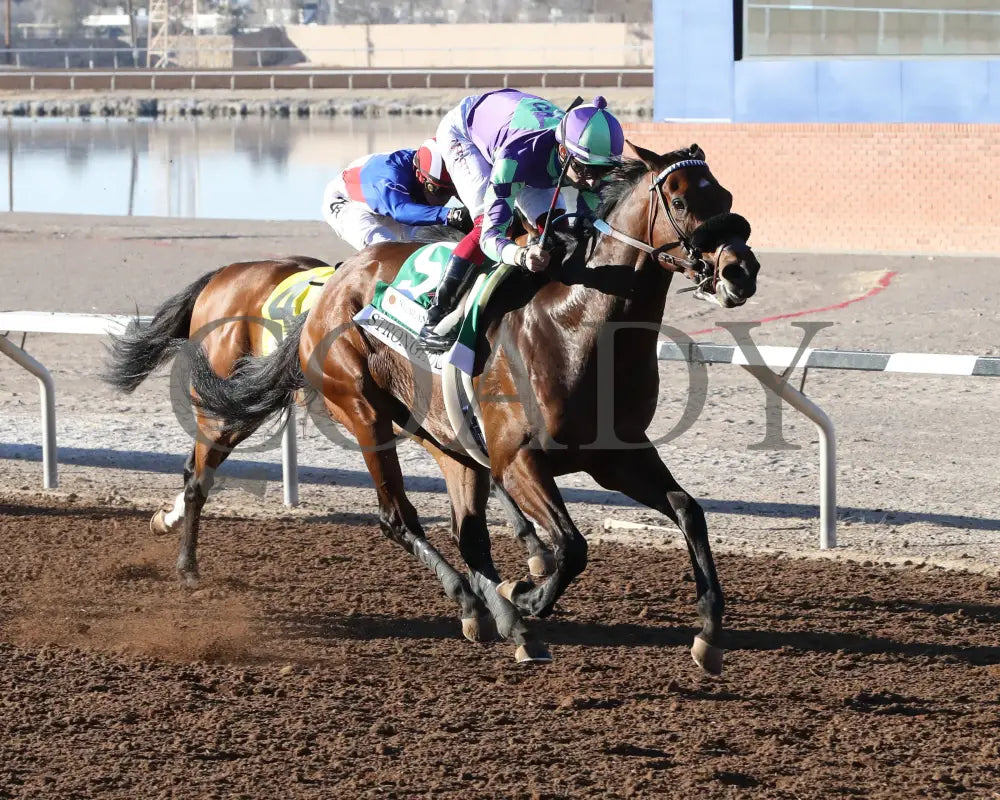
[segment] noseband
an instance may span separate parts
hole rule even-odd
[[[706,262],[701,253],[691,242],[691,236],[685,235],[667,203],[662,187],[668,175],[677,170],[690,167],[708,167],[707,162],[697,159],[685,159],[670,165],[651,179],[649,191],[656,194],[659,203],[651,201],[647,204],[648,209],[646,242],[633,238],[614,228],[603,219],[595,220],[594,227],[601,233],[629,244],[646,253],[669,271],[682,273],[697,285],[688,290],[696,291],[696,296],[714,296],[719,277],[719,265],[723,252],[731,246],[725,242],[716,249],[713,263]],[[677,239],[654,249],[651,245],[656,218],[661,208],[675,232]],[[673,255],[669,252],[679,246],[684,248],[688,258]]]

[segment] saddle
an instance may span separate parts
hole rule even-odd
[[[441,376],[444,403],[457,445],[480,464],[489,467],[489,458],[482,430],[481,413],[472,382],[475,368],[477,345],[484,328],[484,312],[495,290],[515,268],[504,263],[478,274],[470,287],[460,299],[455,310],[442,321],[442,325],[458,326],[458,337],[449,352],[430,353],[420,345],[419,332],[425,323],[432,293],[436,288],[455,243],[440,242],[420,248],[408,258],[391,284],[377,282],[372,302],[353,318],[363,330],[409,360],[412,364]]]
[[[495,289],[510,273],[513,267],[501,264],[480,272],[456,304],[456,309],[443,319],[439,326],[442,331],[459,330],[456,342],[450,350],[443,353],[429,353],[419,346],[419,332],[425,323],[435,290],[456,243],[438,242],[420,248],[405,261],[392,283],[377,282],[372,302],[355,316],[355,322],[366,331],[414,363],[440,375],[445,365],[452,364],[469,376],[473,375],[478,338],[482,332],[483,313]]]

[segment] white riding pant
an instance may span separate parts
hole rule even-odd
[[[476,145],[472,139],[467,122],[470,111],[480,96],[468,96],[442,118],[436,133],[436,140],[442,152],[443,161],[451,176],[460,200],[470,211],[474,219],[483,214],[485,209],[485,196],[489,186],[492,164]],[[515,205],[525,218],[533,223],[549,210],[554,189],[541,189],[524,186],[515,198]],[[567,209],[562,190],[556,208],[562,210]]]
[[[398,222],[390,217],[376,213],[363,203],[352,200],[347,193],[342,177],[338,176],[327,185],[324,194],[322,212],[323,218],[340,238],[356,250],[381,242],[412,241],[420,242],[455,241],[458,231],[443,225],[411,225]]]

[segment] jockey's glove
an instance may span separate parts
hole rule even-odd
[[[473,229],[474,223],[472,216],[467,207],[462,206],[450,209],[447,215],[446,225],[457,229],[463,233],[467,234]]]
[[[542,249],[537,243],[529,246],[517,248],[514,254],[514,265],[527,269],[532,272],[539,272],[547,267],[550,259],[550,255],[548,251]]]

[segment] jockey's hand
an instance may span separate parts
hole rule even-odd
[[[447,215],[446,225],[455,228],[465,234],[471,232],[474,226],[474,221],[467,207],[462,206],[450,209]]]
[[[543,270],[548,266],[550,258],[549,252],[542,249],[538,244],[533,244],[526,247],[519,248],[515,253],[515,264],[527,269],[532,272],[538,272]]]

